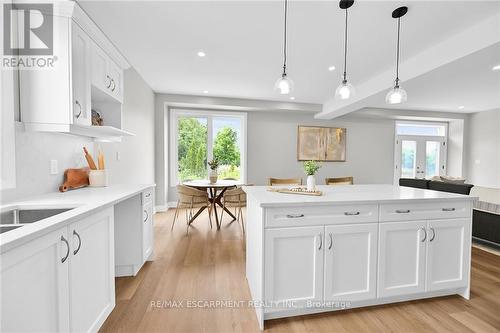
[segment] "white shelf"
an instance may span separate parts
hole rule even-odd
[[[119,142],[123,136],[135,136],[135,134],[117,128],[112,126],[86,126],[70,124],[54,124],[32,123],[25,123],[25,129],[32,131],[57,132],[89,137],[95,139],[95,141],[114,142]]]

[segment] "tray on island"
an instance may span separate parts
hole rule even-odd
[[[288,194],[306,195],[313,196],[322,196],[324,192],[318,191],[308,191],[305,187],[285,188],[269,187],[267,190],[271,192],[283,193]]]

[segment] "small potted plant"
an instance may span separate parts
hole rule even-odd
[[[309,161],[305,161],[303,164],[304,169],[305,173],[307,176],[307,191],[315,191],[316,189],[316,184],[315,175],[316,173],[321,167],[320,163],[316,161],[311,160]]]
[[[219,163],[217,159],[214,159],[210,161],[209,160],[208,164],[210,167],[209,180],[211,184],[215,184],[216,183],[218,178],[218,174],[217,170],[219,165]]]

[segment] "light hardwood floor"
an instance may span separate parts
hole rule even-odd
[[[155,252],[154,261],[146,264],[135,278],[116,278],[116,306],[102,328],[101,332],[259,332],[254,310],[250,308],[217,308],[213,309],[187,308],[187,301],[206,300],[250,300],[249,290],[245,278],[245,259],[241,228],[235,223],[229,225],[226,219],[220,231],[210,230],[206,212],[195,221],[188,237],[182,217],[176,224],[174,231],[170,232],[173,210],[155,215]],[[472,249],[472,283],[471,300],[467,301],[458,296],[452,296],[323,314],[273,320],[266,322],[266,331],[273,332],[449,332],[500,332],[500,257],[477,248]],[[181,308],[167,307],[152,306],[152,302],[184,301]]]

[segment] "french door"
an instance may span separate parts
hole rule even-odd
[[[399,135],[396,137],[395,152],[395,164],[394,183],[398,184],[399,178],[408,178],[429,179],[435,176],[446,175],[446,160],[447,152],[446,137],[438,136],[423,136]]]

